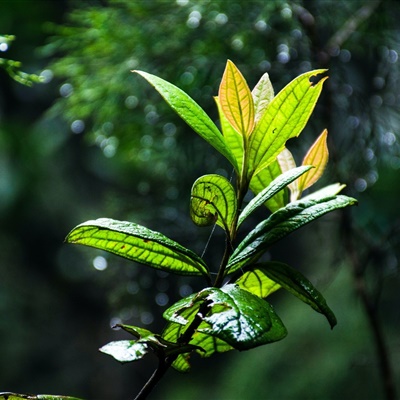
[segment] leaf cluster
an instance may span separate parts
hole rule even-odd
[[[138,361],[151,350],[157,355],[161,362],[183,372],[190,370],[189,357],[193,351],[204,357],[234,349],[246,350],[284,338],[288,332],[266,297],[282,287],[326,317],[331,327],[335,326],[336,318],[323,297],[306,277],[293,267],[278,261],[261,262],[261,257],[273,244],[301,227],[334,210],[357,204],[355,199],[337,193],[345,186],[338,183],[328,186],[302,198],[302,193],[321,178],[328,160],[327,131],[322,132],[305,156],[301,166],[297,167],[292,156],[285,146],[288,139],[299,136],[311,115],[326,79],[325,70],[310,71],[297,77],[275,96],[268,74],[264,74],[252,91],[240,71],[232,61],[228,60],[215,101],[219,112],[220,129],[201,107],[184,91],[159,77],[143,71],[134,71],[150,83],[161,95],[172,109],[201,137],[225,157],[233,166],[236,177],[234,184],[223,176],[216,174],[202,176],[193,184],[190,200],[190,214],[194,223],[200,227],[216,224],[225,232],[225,250],[214,279],[214,267],[208,265],[195,253],[160,233],[134,223],[103,218],[86,222],[73,229],[66,238],[66,242],[98,248],[150,267],[176,274],[198,276],[205,280],[206,286],[200,291],[182,299],[163,312],[168,325],[160,335],[138,327],[125,325],[119,326],[133,335],[136,339],[111,342],[100,350],[121,362]],[[265,205],[270,211],[270,215],[247,233],[243,239],[237,244],[237,234],[245,220],[258,208]],[[243,200],[250,189],[255,197],[245,205]]]

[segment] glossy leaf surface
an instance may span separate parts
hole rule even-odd
[[[280,191],[300,176],[304,174],[312,168],[312,166],[302,166],[286,172],[280,175],[276,178],[264,189],[255,197],[252,199],[242,212],[239,217],[238,225],[246,218],[257,208],[263,204],[269,199]]]
[[[244,136],[249,136],[254,127],[254,110],[253,97],[245,79],[241,73],[232,61],[228,60],[226,66],[219,89],[218,97],[222,112],[234,129]]]
[[[234,348],[240,350],[245,350],[279,340],[286,336],[286,329],[283,324],[270,305],[265,301],[234,284],[230,284],[220,288],[207,288],[188,298],[183,299],[165,312],[164,317],[176,323],[190,323],[187,319],[187,313],[197,315],[200,305],[207,301],[209,311],[201,317],[203,321],[196,331],[215,336]]]
[[[194,253],[158,232],[153,231],[140,225],[134,223],[103,218],[89,221],[79,225],[70,232],[66,239],[66,242],[84,245],[107,251],[125,258],[131,260],[159,269],[184,275],[201,275],[208,276],[207,268],[201,258]]]
[[[227,266],[226,273],[233,272],[255,258],[261,256],[263,252],[267,250],[269,246],[301,227],[309,223],[331,211],[353,205],[357,203],[356,199],[341,195],[317,200],[300,201],[288,204],[285,208],[279,210],[273,214],[266,220],[262,222],[252,231],[247,236],[238,246],[232,255]]]
[[[160,94],[174,111],[198,134],[212,146],[229,160],[236,169],[237,167],[235,158],[227,145],[221,133],[213,122],[205,112],[192,98],[179,88],[172,84],[154,75],[141,71],[134,71],[147,80]]]
[[[308,120],[314,108],[322,89],[323,82],[328,78],[321,78],[317,84],[313,84],[309,79],[327,71],[321,69],[308,72],[297,77],[278,93],[272,100],[256,126],[250,138],[249,173],[248,179],[259,172],[269,164],[275,160],[278,155],[283,149],[287,140],[300,134]]]
[[[301,274],[300,272],[286,264],[278,262],[267,262],[254,265],[254,269],[259,272],[259,276],[263,273],[269,278],[284,288],[298,298],[326,317],[332,329],[337,324],[338,323],[334,314],[327,304],[325,299],[306,277]]]
[[[327,144],[327,137],[328,131],[325,129],[313,144],[305,156],[303,160],[302,165],[313,165],[315,168],[309,171],[298,179],[298,188],[299,192],[298,196],[300,197],[301,193],[308,188],[318,181],[323,174],[326,167],[328,161],[329,155]]]
[[[207,226],[216,223],[228,232],[230,231],[237,211],[237,203],[235,190],[229,181],[225,177],[215,174],[212,174],[203,176],[196,180],[192,188],[190,206],[190,212],[192,220],[196,225],[203,226]]]

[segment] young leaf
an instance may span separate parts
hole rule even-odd
[[[259,297],[264,298],[268,297],[268,296],[281,288],[279,284],[269,278],[262,268],[259,267],[259,263],[246,270],[235,282],[239,287]]]
[[[326,317],[332,329],[337,324],[338,323],[334,314],[327,304],[324,298],[306,277],[303,276],[300,272],[286,264],[278,262],[264,262],[266,263],[257,264],[253,267],[255,270],[262,271],[267,277],[281,286],[298,298]]]
[[[248,217],[255,209],[265,203],[269,199],[284,188],[291,182],[298,178],[300,176],[306,173],[313,167],[311,166],[302,166],[286,172],[280,175],[275,179],[264,189],[255,197],[249,202],[240,215],[238,222],[238,226],[242,223],[244,219]]]
[[[226,66],[219,89],[218,97],[222,111],[229,122],[238,132],[244,136],[249,136],[253,130],[254,126],[254,107],[252,95],[246,81],[241,73],[232,61],[228,60]]]
[[[84,245],[107,251],[125,258],[131,260],[165,271],[185,275],[203,275],[209,279],[207,267],[201,258],[193,252],[161,234],[134,223],[103,218],[95,220],[88,221],[75,227],[66,238],[66,242]]]
[[[268,73],[265,73],[261,78],[254,88],[252,92],[253,99],[255,111],[255,122],[257,123],[266,109],[268,105],[274,97],[274,90],[269,77]]]
[[[300,197],[302,192],[314,184],[322,175],[326,167],[328,160],[329,154],[327,146],[327,135],[328,131],[325,129],[310,148],[303,160],[302,165],[313,165],[315,168],[309,171],[298,179],[298,198]]]
[[[257,195],[265,189],[275,178],[279,177],[282,173],[279,163],[276,161],[274,161],[252,178],[250,184],[250,188],[253,193]],[[274,212],[283,207],[287,204],[288,200],[288,192],[287,188],[282,188],[279,192],[275,194],[264,203],[267,208],[272,212]]]
[[[328,77],[321,78],[317,84],[313,84],[310,79],[325,72],[326,70],[321,69],[308,72],[297,77],[276,95],[270,103],[256,126],[250,138],[249,172],[248,179],[259,172],[276,159],[278,155],[283,149],[287,140],[300,134],[308,120],[314,108],[322,89],[323,83]]]
[[[243,164],[244,160],[244,139],[242,135],[235,129],[232,126],[228,121],[222,111],[220,103],[218,97],[214,97],[218,109],[221,127],[222,132],[225,139],[226,144],[234,156],[237,164],[237,168],[236,172],[239,177],[242,173]]]
[[[196,180],[192,188],[190,206],[190,212],[192,220],[196,225],[205,226],[216,223],[229,233],[236,215],[237,205],[237,201],[235,191],[232,185],[225,177],[215,174],[211,174],[203,176]]]
[[[183,91],[174,85],[154,75],[141,71],[136,70],[136,72],[148,81],[161,95],[169,105],[190,127],[219,152],[228,159],[229,162],[237,169],[236,159],[226,144],[224,139],[221,133],[213,122],[201,107],[189,96]]]
[[[252,231],[244,239],[238,246],[231,256],[226,269],[226,274],[232,273],[260,256],[274,243],[299,228],[332,211],[338,209],[357,204],[357,200],[343,195],[337,195],[337,196],[314,200],[303,201],[299,201],[288,204],[285,208],[279,210],[270,216],[267,220],[263,221]]]

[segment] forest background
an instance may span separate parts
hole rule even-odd
[[[359,199],[359,206],[348,212],[337,212],[289,237],[270,254],[304,271],[325,296],[339,321],[333,332],[316,315],[294,299],[276,292],[272,301],[290,331],[286,340],[253,351],[227,354],[208,360],[196,360],[191,374],[184,376],[171,371],[154,393],[153,399],[205,398],[210,392],[218,399],[302,398],[383,399],[400,392],[399,233],[400,151],[400,7],[396,1],[319,1],[185,1],[4,1],[0,1],[0,35],[15,35],[15,40],[0,37],[0,57],[22,61],[22,71],[39,74],[44,82],[25,87],[0,68],[0,317],[0,391],[67,394],[85,398],[130,398],[142,385],[156,364],[153,358],[123,367],[97,350],[108,341],[121,339],[122,333],[110,327],[119,322],[160,330],[161,313],[174,302],[197,288],[186,276],[173,281],[166,275],[93,250],[78,248],[62,243],[68,231],[84,220],[102,217],[134,221],[161,232],[201,254],[211,230],[200,231],[190,222],[188,203],[192,181],[206,173],[232,174],[228,165],[172,113],[157,94],[129,70],[140,69],[162,77],[186,91],[217,120],[214,99],[227,58],[235,61],[252,88],[264,72],[268,72],[276,92],[300,73],[317,68],[328,68],[330,76],[314,113],[301,138],[288,143],[299,164],[307,148],[325,127],[329,130],[330,161],[324,182],[346,182],[345,193]],[[218,258],[220,236],[216,230],[208,246],[207,255]]]

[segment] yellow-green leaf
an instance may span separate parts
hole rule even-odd
[[[168,272],[172,272],[184,275],[202,275],[208,278],[208,270],[206,264],[198,255],[158,232],[153,231],[143,226],[129,222],[103,218],[95,220],[88,221],[77,226],[67,235],[66,242],[88,246],[103,250],[140,263]]]
[[[308,72],[297,77],[276,95],[270,103],[257,124],[250,138],[249,149],[249,161],[248,180],[275,160],[278,155],[283,149],[287,140],[300,134],[307,122],[315,106],[322,89],[323,82],[328,78],[324,77],[316,83],[311,82],[311,79],[325,72],[326,70],[321,69]]]
[[[242,172],[243,161],[244,155],[244,139],[242,135],[235,129],[232,126],[226,118],[224,113],[222,111],[220,103],[218,97],[214,97],[216,103],[218,108],[221,128],[225,142],[227,146],[235,158],[236,159],[237,167],[236,172],[239,177]]]
[[[218,95],[222,111],[229,122],[237,131],[243,135],[248,136],[253,131],[254,125],[254,105],[252,95],[246,81],[241,73],[232,61],[228,60],[226,66],[220,86]]]
[[[300,197],[301,193],[306,189],[313,185],[322,176],[325,169],[328,161],[329,155],[327,144],[327,137],[328,131],[325,129],[310,148],[303,160],[302,165],[313,165],[315,168],[312,169],[298,179],[298,197]]]

